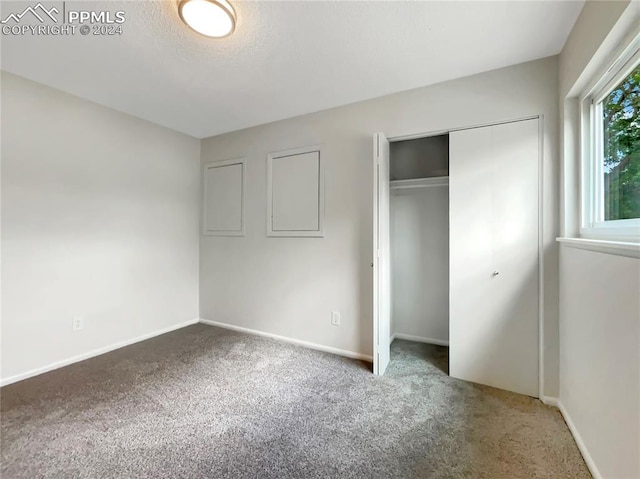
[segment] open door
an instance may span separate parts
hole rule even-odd
[[[389,218],[390,214],[389,157],[389,142],[382,133],[376,133],[374,137],[374,150],[373,161],[374,179],[373,252],[373,264],[374,292],[373,296],[374,336],[374,374],[383,375],[390,361],[391,313],[390,302],[391,298],[390,283],[390,225]]]

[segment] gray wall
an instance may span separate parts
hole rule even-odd
[[[445,343],[449,342],[449,194],[448,185],[417,188],[391,190],[390,209],[392,292],[392,333],[413,336],[417,339],[432,340]]]
[[[200,175],[199,170],[200,141],[16,76],[3,72],[1,85],[2,105],[2,381],[123,342],[198,318],[198,240]],[[84,315],[84,330],[72,332],[72,317]]]
[[[543,206],[545,351],[550,351],[550,360],[544,364],[545,394],[557,396],[558,249],[555,239],[558,235],[558,86],[557,56],[452,81],[205,139],[202,143],[202,162],[247,157],[247,236],[238,238],[201,237],[200,301],[202,318],[288,337],[365,355],[372,355],[372,228],[373,132],[383,132],[390,137],[442,131],[539,115],[544,115],[544,171]],[[266,238],[266,158],[268,153],[297,147],[321,144],[326,162],[326,234],[324,238]],[[330,311],[342,312],[342,327],[331,326]]]
[[[560,402],[575,431],[594,477],[615,478],[640,477],[640,330],[640,259],[579,249],[563,244],[560,253]],[[579,237],[580,194],[579,181],[580,162],[579,149],[580,125],[578,97],[588,82],[615,58],[615,50],[627,33],[640,24],[640,3],[623,1],[590,1],[585,4],[560,56],[560,98],[563,178],[562,183],[563,236]]]
[[[401,141],[390,142],[390,180],[398,180],[444,176],[448,176],[449,148],[449,134]]]

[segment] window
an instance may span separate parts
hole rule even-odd
[[[600,172],[602,184],[603,207],[602,218],[606,221],[640,218],[640,123],[639,119],[640,101],[640,65],[636,65],[634,69],[601,100],[596,105],[596,114],[599,122],[598,137],[600,135],[602,168]]]
[[[640,240],[640,39],[636,39],[627,50],[613,65],[583,100],[584,136],[584,171],[582,187],[583,193],[583,217],[582,232],[585,237],[631,240]]]

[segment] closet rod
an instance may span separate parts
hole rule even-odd
[[[390,189],[396,190],[397,189],[409,189],[431,187],[444,186],[448,186],[449,182],[449,176],[442,176],[440,177],[434,177],[413,179],[401,180],[396,180],[390,181]]]

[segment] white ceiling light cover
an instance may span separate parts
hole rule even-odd
[[[235,12],[229,3],[225,0],[181,0],[179,3],[179,13],[183,21],[196,32],[209,37],[220,38],[230,35],[235,30],[236,17]]]

